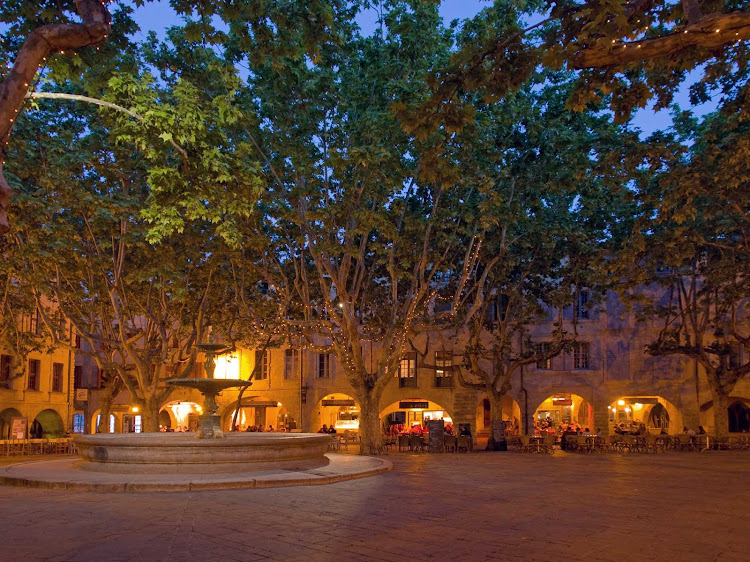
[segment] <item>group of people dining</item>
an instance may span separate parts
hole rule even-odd
[[[406,435],[429,436],[429,429],[426,423],[422,424],[416,423],[408,427],[406,424],[393,424],[384,428],[384,434],[388,436]],[[444,425],[444,435],[454,435],[454,426],[449,422]]]

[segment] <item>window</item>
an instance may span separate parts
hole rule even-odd
[[[284,379],[296,378],[299,372],[299,363],[300,351],[293,349],[286,349],[285,352],[284,375]]]
[[[730,353],[728,359],[728,367],[731,369],[736,369],[741,368],[744,364],[744,357],[743,348],[741,344],[736,342],[730,343]]]
[[[75,333],[74,340],[74,346],[75,348],[80,349],[81,347],[81,339],[80,335],[76,334]]]
[[[79,365],[74,367],[74,388],[83,388],[82,381],[83,371],[83,367]]]
[[[30,390],[38,390],[40,369],[41,361],[34,359],[29,359],[28,376],[28,383],[27,388]]]
[[[587,304],[589,301],[589,291],[582,291],[578,293],[574,312],[576,319],[589,319],[589,309],[587,308]]]
[[[330,353],[317,353],[316,372],[316,378],[330,378],[331,374],[331,368]]]
[[[63,392],[63,363],[53,363],[52,370],[52,384],[51,388],[52,392]]]
[[[416,366],[416,354],[409,354],[401,359],[399,366],[397,375],[399,379],[399,387],[417,387]]]
[[[549,352],[550,348],[550,342],[542,342],[534,345],[534,354],[541,355]],[[536,362],[536,368],[538,369],[547,370],[551,369],[551,358],[546,358],[548,359],[543,359]]]
[[[11,374],[12,356],[3,354],[0,357],[0,386],[8,387],[10,386]]]
[[[31,334],[40,335],[41,331],[41,326],[39,310],[37,308],[31,315],[22,317],[22,322],[23,330]]]
[[[110,414],[109,419],[109,433],[114,433],[115,431],[115,416],[112,414]],[[96,423],[97,433],[101,420],[101,414],[97,415]]]
[[[573,343],[573,365],[574,369],[588,369],[590,365],[589,362],[589,343]]]
[[[451,353],[443,351],[435,351],[435,360],[436,368],[435,383],[436,387],[453,387],[453,378],[452,357]]]
[[[256,365],[255,374],[255,380],[267,380],[269,377],[269,350],[263,350],[261,351],[256,351],[255,356]]]
[[[84,415],[79,413],[73,414],[73,420],[72,429],[73,433],[81,434],[85,432],[84,419]]]

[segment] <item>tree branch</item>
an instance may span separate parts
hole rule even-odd
[[[704,16],[696,23],[692,23],[685,29],[660,37],[625,43],[607,44],[602,40],[595,46],[580,51],[573,59],[574,69],[595,68],[624,65],[633,62],[670,57],[691,48],[711,50],[736,42],[750,39],[750,14],[737,12],[727,14],[717,13]]]
[[[110,30],[110,16],[102,0],[76,0],[77,10],[82,19],[82,24],[52,24],[39,27],[29,34],[15,59],[13,67],[9,74],[0,85],[0,233],[8,230],[7,209],[12,191],[2,172],[5,159],[5,147],[16,119],[24,103],[29,86],[33,81],[39,67],[53,52],[79,48],[99,43],[105,39]]]
[[[81,101],[117,110],[126,114],[140,122],[144,122],[146,120],[140,115],[119,105],[99,99],[81,95],[62,93],[40,92],[28,92],[26,98],[43,99],[57,99],[77,101]],[[187,160],[188,156],[187,152],[174,141],[171,138],[168,142]]]

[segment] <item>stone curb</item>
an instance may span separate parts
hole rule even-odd
[[[95,476],[88,481],[75,481],[65,479],[65,473],[74,469],[59,470],[61,478],[35,478],[27,476],[10,476],[1,474],[24,465],[39,465],[55,461],[24,462],[0,468],[0,485],[18,487],[55,490],[115,493],[132,492],[164,492],[209,491],[232,489],[247,489],[280,487],[324,485],[378,475],[392,470],[394,465],[389,461],[374,457],[366,457],[369,462],[366,468],[352,472],[350,467],[337,466],[336,458],[342,459],[343,455],[331,456],[331,463],[324,469],[316,469],[309,471],[282,471],[260,476],[245,472],[246,478],[227,479],[228,474],[200,474],[198,480],[179,482],[162,481],[96,482]],[[178,477],[186,478],[191,475],[154,475],[172,478]],[[76,471],[76,475],[81,476],[83,471]]]

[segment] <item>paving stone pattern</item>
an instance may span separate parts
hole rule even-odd
[[[554,455],[479,452],[470,454],[389,454],[395,470],[382,475],[325,486],[202,492],[113,494],[0,487],[0,561],[233,560],[341,560],[588,560],[743,561],[750,559],[750,452],[583,456],[559,452]]]

